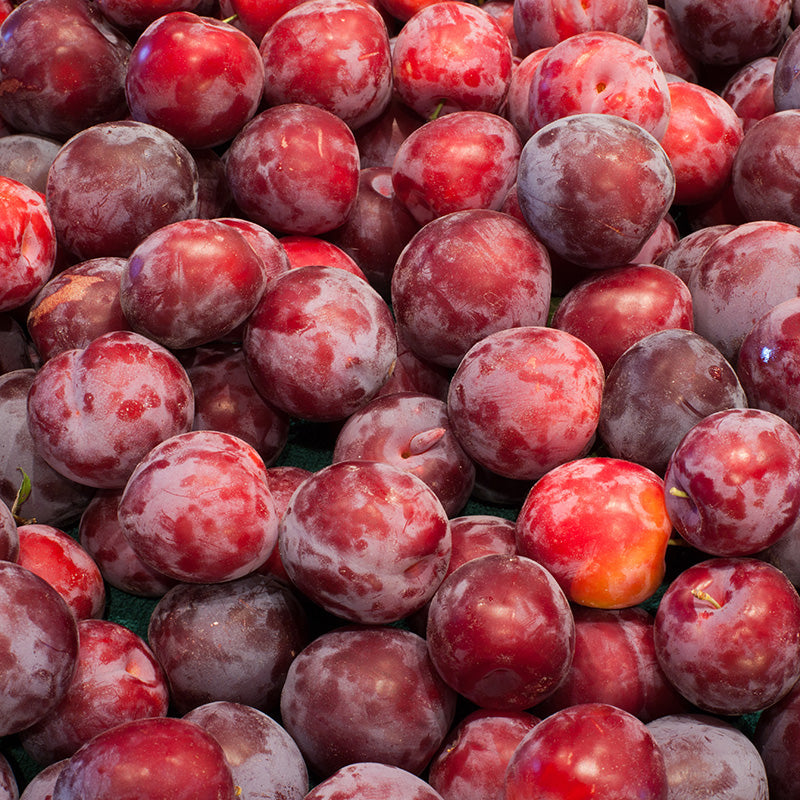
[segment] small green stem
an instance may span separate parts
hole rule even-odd
[[[683,499],[689,499],[689,495],[684,491],[674,486],[669,489],[669,495]]]
[[[714,598],[706,592],[700,589],[692,589],[691,594],[698,599],[708,603],[715,609],[721,609],[721,604]]]

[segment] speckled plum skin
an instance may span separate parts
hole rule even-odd
[[[449,214],[431,221],[414,236],[399,256],[392,275],[391,297],[397,325],[404,339],[420,358],[448,368],[456,368],[468,349],[490,333],[514,327],[544,325],[547,320],[552,282],[549,256],[544,246],[524,223],[507,214],[487,209],[473,209]]]
[[[507,93],[512,71],[512,51],[510,41],[498,23],[482,9],[469,4],[447,0],[420,9],[402,28],[396,38],[392,56],[394,89],[400,99],[422,117],[427,119],[438,110],[441,115],[463,110],[497,113]]]
[[[800,174],[793,160],[787,158],[800,130],[800,109],[787,109],[773,113],[753,124],[744,136],[734,159],[731,176],[733,195],[746,220],[768,220],[800,225],[800,208],[798,204],[798,192],[800,188]]]
[[[719,411],[698,422],[685,436],[672,455],[665,476],[665,496],[668,513],[678,533],[695,548],[714,556],[737,556],[752,555],[774,544],[794,523],[800,509],[800,435],[788,422],[768,411],[750,408]]]
[[[27,330],[43,362],[65,350],[86,347],[94,339],[103,334],[120,330],[129,330],[130,326],[122,311],[119,296],[120,281],[128,261],[118,257],[103,257],[85,261],[67,268],[52,276],[37,294],[29,308],[27,319]]]
[[[688,713],[666,716],[648,723],[647,728],[656,740],[664,756],[671,800],[693,800],[704,795],[720,800],[765,800],[772,795],[768,792],[767,775],[763,762],[754,744],[742,731],[725,721],[709,715]]]
[[[340,461],[318,471],[297,489],[280,521],[279,546],[282,563],[294,585],[327,611],[350,621],[365,624],[384,624],[397,621],[420,608],[432,597],[446,572],[451,550],[451,539],[447,514],[432,489],[415,475],[390,464],[371,461]]]
[[[675,189],[674,172],[666,154],[656,139],[635,123],[610,114],[582,113],[557,120],[534,133],[522,149],[517,180],[518,200],[523,217],[546,246],[566,260],[586,267],[601,268],[630,263],[655,230],[671,204]]]
[[[56,254],[56,234],[52,219],[42,195],[24,184],[11,178],[0,176],[0,266],[2,270],[0,282],[0,313],[19,308],[32,299],[50,278],[55,264]]]
[[[718,237],[706,251],[700,262],[690,275],[688,284],[693,300],[695,331],[716,346],[729,361],[733,364],[744,338],[759,319],[777,304],[800,295],[800,228],[788,223],[770,219],[744,223]]]
[[[777,56],[765,56],[749,62],[739,69],[730,77],[721,91],[721,98],[731,106],[742,121],[745,132],[757,122],[765,117],[775,113],[776,109],[774,97],[774,77],[777,66]]]
[[[583,455],[593,443],[599,418],[604,379],[602,364],[590,348],[570,333],[534,326],[517,328],[488,335],[468,351],[452,378],[448,395],[448,412],[452,428],[464,449],[474,460],[488,469],[508,478],[535,480],[557,465]]]
[[[598,434],[613,457],[634,461],[663,476],[672,453],[686,433],[699,421],[710,414],[728,408],[739,408],[748,406],[747,398],[732,366],[712,344],[695,332],[679,329],[671,329],[650,334],[633,345],[621,355],[606,378],[598,429]]]
[[[641,606],[619,609],[601,609],[572,605],[576,633],[575,652],[569,672],[556,691],[533,709],[532,713],[545,717],[559,710],[582,703],[591,702],[607,703],[630,713],[646,723],[667,714],[683,713],[692,707],[668,681],[656,658],[653,633],[654,617]]]
[[[0,416],[4,433],[0,441],[0,497],[10,508],[13,504],[21,483],[20,468],[27,474],[31,482],[32,492],[21,509],[27,518],[35,518],[42,523],[58,526],[72,524],[80,515],[92,496],[94,489],[73,481],[51,467],[38,452],[29,429],[27,405],[28,394],[37,374],[33,368],[15,370],[0,375]]]
[[[288,103],[304,103],[324,108],[340,118],[354,130],[375,119],[386,109],[392,97],[392,65],[388,31],[380,13],[370,5],[352,0],[314,0],[308,4],[291,8],[271,26],[260,41],[259,50],[268,79],[264,88],[264,103],[273,106]]]
[[[291,416],[318,421],[344,419],[370,401],[390,376],[397,354],[397,338],[394,321],[387,304],[364,280],[336,267],[307,266],[291,270],[276,281],[264,295],[247,323],[243,344],[247,368],[254,385],[265,400]]]
[[[497,711],[478,709],[465,716],[450,732],[430,764],[428,780],[432,787],[441,794],[444,800],[505,800],[504,783],[506,767],[517,746],[539,721],[538,717],[524,711]]]
[[[154,126],[132,119],[93,125],[77,133],[61,148],[50,168],[46,190],[47,203],[60,244],[83,260],[106,256],[127,257],[143,238],[164,225],[195,216],[198,198],[199,176],[196,164],[188,150],[174,137]]]
[[[432,599],[428,614],[426,638],[431,659],[440,675],[457,692],[482,708],[520,711],[531,707],[551,693],[566,675],[574,655],[575,635],[574,621],[567,598],[552,575],[541,565],[520,555],[487,555],[469,561],[448,576]]]
[[[264,712],[247,705],[225,701],[218,701],[198,706],[183,717],[209,732],[220,744],[230,765],[235,786],[241,789],[241,796],[257,798],[261,800],[304,800],[309,789],[309,778],[307,768],[298,747],[283,727]]]
[[[698,83],[699,67],[696,59],[689,55],[678,39],[676,32],[663,6],[648,4],[647,9],[647,24],[644,34],[638,42],[652,54],[665,73],[668,73],[694,83]]]
[[[575,35],[555,45],[542,59],[531,80],[529,104],[531,127],[534,131],[560,118],[581,113],[611,114],[628,120],[640,126],[657,140],[661,140],[667,129],[670,114],[671,100],[665,74],[653,56],[643,47],[625,36],[606,31],[592,31]]]
[[[495,114],[481,111],[459,111],[429,121],[408,135],[398,148],[392,164],[392,183],[396,198],[403,203],[420,225],[449,213],[471,209],[499,209],[516,178],[522,144],[518,133],[509,121]]]
[[[16,130],[64,140],[93,124],[122,118],[126,114],[124,78],[131,46],[124,36],[111,25],[97,8],[77,0],[37,0],[8,15],[3,24],[2,37],[4,44],[0,58],[0,115]]]
[[[78,629],[75,617],[59,593],[43,579],[16,563],[0,560],[0,632],[0,684],[4,688],[0,697],[0,736],[16,733],[30,726],[48,714],[66,693],[76,669],[78,652]]]
[[[308,618],[297,597],[286,585],[262,575],[252,574],[239,579],[215,584],[178,584],[168,591],[157,603],[150,618],[147,637],[153,652],[167,674],[172,706],[179,714],[211,702],[223,701],[239,703],[272,713],[277,709],[289,666],[297,654],[308,642]]]
[[[523,0],[514,4],[514,28],[522,50],[526,54],[540,48],[551,47],[572,35],[598,30],[611,31],[637,42],[641,40],[646,28],[648,7],[646,0],[605,0],[566,4],[560,0]]]
[[[119,505],[118,516],[130,544],[139,557],[159,572],[180,581],[206,583],[230,580],[250,573],[266,560],[277,542],[277,516],[266,478],[264,462],[253,447],[237,437],[216,431],[191,431],[168,438],[155,447],[139,462],[127,482]]]
[[[400,392],[378,397],[349,417],[340,430],[336,440],[332,458],[333,462],[353,460],[385,462],[416,475],[434,491],[450,518],[462,510],[471,494],[475,476],[474,464],[464,451],[451,431],[445,402],[429,395]]]
[[[637,605],[653,595],[664,577],[666,548],[672,529],[664,501],[662,479],[645,467],[625,460],[602,457],[587,457],[563,464],[551,470],[532,487],[519,513],[516,530],[518,551],[541,564],[550,571],[571,601],[583,605],[602,608],[619,608]]]
[[[376,761],[420,774],[441,744],[454,719],[456,695],[441,679],[430,660],[424,639],[409,631],[382,626],[335,629],[318,637],[296,656],[289,670],[281,697],[281,714],[284,725],[299,746],[312,773],[324,779],[346,765],[363,761]]]
[[[506,800],[526,800],[534,796],[539,800],[561,800],[568,790],[575,797],[591,797],[600,800],[624,800],[635,797],[645,800],[667,800],[669,795],[664,758],[654,738],[643,723],[631,714],[608,704],[588,703],[564,709],[541,721],[521,743],[510,761],[506,775]]]
[[[276,232],[317,235],[330,231],[344,223],[356,199],[358,186],[359,156],[354,136],[344,121],[325,109],[302,103],[287,103],[263,111],[250,120],[236,136],[226,153],[226,174],[236,203],[248,218]]]
[[[774,566],[755,558],[713,558],[686,569],[673,580],[661,600],[656,615],[654,633],[657,657],[668,679],[690,701],[703,710],[724,715],[738,715],[760,711],[778,701],[792,688],[800,673],[800,597],[786,576]]]
[[[442,800],[441,795],[422,779],[399,767],[375,762],[358,762],[343,767],[326,780],[319,784],[306,796],[305,800]]]
[[[151,717],[120,724],[98,735],[72,757],[57,779],[53,793],[53,800],[99,800],[112,794],[117,800],[142,800],[146,798],[171,798],[175,800],[234,800],[236,795],[231,772],[221,747],[213,737],[198,725],[185,720],[166,717]]]
[[[662,266],[675,274],[688,286],[690,274],[701,260],[706,251],[719,236],[734,229],[735,225],[723,223],[708,226],[691,232],[681,237],[663,259]]]
[[[716,93],[702,86],[686,81],[674,81],[669,84],[671,107],[668,125],[661,142],[674,170],[676,186],[674,203],[681,205],[697,204],[716,200],[730,180],[734,161],[744,135],[742,122],[732,107]]]
[[[17,528],[20,544],[17,562],[41,577],[53,586],[62,596],[79,621],[102,616],[105,611],[106,591],[100,571],[88,552],[72,537],[60,529],[40,523],[23,524]]]
[[[122,625],[111,621],[95,619],[78,622],[79,647],[76,671],[70,687],[53,712],[20,734],[20,741],[26,752],[41,766],[70,756],[95,735],[127,720],[167,715],[169,700],[168,687],[164,673],[147,644],[137,635]]]
[[[159,442],[190,429],[195,410],[191,385],[184,369],[168,350],[138,334],[123,331],[105,334],[92,341],[85,349],[68,350],[46,362],[36,374],[27,398],[29,429],[37,450],[54,469],[74,481],[98,488],[123,487],[139,461]]]
[[[744,339],[737,358],[736,369],[750,406],[772,412],[789,422],[796,430],[800,431],[800,336],[800,298],[792,298],[777,304],[763,315],[750,330]]]
[[[233,138],[258,110],[264,86],[264,66],[254,42],[246,34],[224,21],[186,11],[171,11],[154,21],[138,36],[131,52],[125,79],[125,93],[132,118],[165,130],[191,149],[199,149],[221,145]]]
[[[726,65],[741,65],[758,57],[767,55],[780,43],[790,19],[792,8],[792,0],[761,0],[757,3],[743,0],[667,0],[664,5],[681,43],[689,53],[705,64]]]
[[[610,268],[589,276],[569,290],[557,307],[551,323],[552,327],[566,331],[586,342],[598,356],[607,374],[625,350],[645,336],[660,330],[679,328],[693,331],[692,299],[688,288],[682,280],[665,268],[652,264],[631,264],[616,268]]]
[[[119,293],[122,310],[132,329],[173,350],[186,349],[208,343],[226,336],[246,321],[267,288],[268,276],[264,263],[242,235],[232,227],[212,220],[190,219],[163,226],[146,237],[134,250],[121,277]]]

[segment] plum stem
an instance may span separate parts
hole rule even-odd
[[[412,437],[407,448],[402,454],[405,459],[414,455],[419,455],[428,451],[439,442],[446,432],[444,427],[439,427],[423,431],[417,434]]]
[[[22,475],[22,481],[16,495],[11,509],[11,513],[18,525],[32,524],[36,521],[33,518],[29,519],[23,518],[20,513],[20,508],[29,497],[31,493],[31,482],[29,476],[22,468],[18,468]]]
[[[228,24],[232,24],[234,21],[238,19],[238,14],[234,14],[230,16],[229,17],[222,20],[221,21]]]
[[[429,116],[428,121],[432,121],[436,119],[440,116],[441,112],[443,109],[445,104],[445,100],[441,100]]]
[[[669,494],[672,496],[684,499],[689,499],[689,495],[683,490],[674,486],[669,489]]]
[[[692,589],[691,594],[698,599],[709,603],[713,608],[717,609],[721,609],[721,604],[714,598],[706,592],[700,589]]]

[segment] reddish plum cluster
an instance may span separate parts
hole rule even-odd
[[[800,795],[800,193],[800,2],[788,0],[324,0],[0,0],[0,800],[558,800],[591,797],[595,800],[796,800]]]

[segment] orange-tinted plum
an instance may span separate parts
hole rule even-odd
[[[625,460],[601,457],[587,457],[558,466],[542,477],[529,492],[517,519],[517,545],[520,553],[538,562],[549,570],[572,602],[598,608],[622,608],[636,605],[651,597],[658,588],[665,574],[665,554],[672,527],[665,506],[662,479],[645,467]]]

